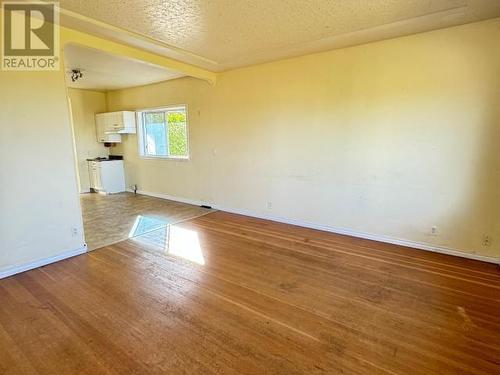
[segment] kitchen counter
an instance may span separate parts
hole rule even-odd
[[[110,155],[108,158],[100,157],[89,159],[85,159],[88,161],[92,161],[99,162],[108,161],[123,160],[123,156],[119,155]]]

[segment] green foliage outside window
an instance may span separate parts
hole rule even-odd
[[[163,156],[184,157],[188,157],[188,145],[187,122],[186,114],[185,110],[173,111],[165,111],[145,112],[143,116],[145,136],[145,151],[147,155],[156,156]]]
[[[188,155],[186,114],[185,112],[167,112],[168,133],[169,147],[169,154],[172,156],[186,156]]]

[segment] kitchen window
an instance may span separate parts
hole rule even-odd
[[[139,151],[141,156],[153,158],[184,159],[189,159],[188,127],[187,106],[178,106],[166,107],[159,109],[145,110],[137,112],[139,127]]]

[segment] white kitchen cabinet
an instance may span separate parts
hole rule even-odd
[[[96,123],[99,116],[99,122],[104,124],[104,130],[106,134],[136,134],[136,116],[135,112],[131,111],[121,111],[117,112],[112,112],[97,114],[96,117]]]
[[[100,114],[96,114],[95,118],[96,128],[97,141],[101,143],[121,143],[121,135],[116,133],[111,133],[106,130],[107,123],[109,123],[108,118],[106,113],[102,113]]]
[[[122,160],[104,160],[100,161],[88,161],[89,169],[90,187],[98,192],[107,194],[123,192],[125,191],[125,182],[123,162]]]
[[[102,189],[102,185],[100,177],[100,173],[99,164],[98,162],[89,162],[89,167],[90,183],[90,187],[97,191],[99,191]]]

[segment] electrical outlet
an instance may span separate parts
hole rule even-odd
[[[482,245],[486,247],[487,247],[491,246],[492,242],[492,240],[491,236],[485,234],[484,236],[483,234],[483,238]]]
[[[267,202],[267,207],[268,209],[272,209],[272,202]]]
[[[72,237],[76,237],[78,234],[78,229],[76,227],[72,227],[71,230]]]
[[[430,234],[433,235],[437,235],[437,226],[432,226],[431,229]]]

